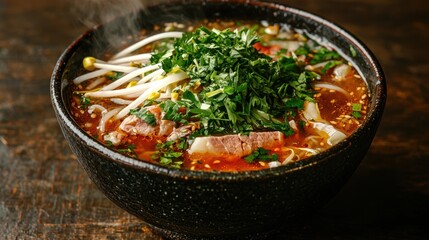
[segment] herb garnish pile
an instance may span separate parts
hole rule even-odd
[[[184,124],[193,119],[201,122],[201,128],[194,135],[206,135],[220,133],[246,133],[257,130],[278,130],[287,135],[293,134],[293,130],[289,125],[288,121],[295,116],[297,109],[302,109],[304,101],[312,101],[313,92],[310,83],[320,76],[316,73],[304,70],[304,65],[293,58],[284,56],[275,61],[268,56],[257,51],[253,45],[260,41],[254,31],[244,28],[237,30],[210,30],[204,27],[199,27],[196,31],[184,34],[182,38],[176,40],[172,49],[159,51],[152,55],[151,64],[160,63],[166,72],[174,71],[178,68],[187,73],[191,81],[184,87],[173,89],[181,95],[177,101],[169,100],[160,103],[162,110],[166,113],[163,119],[175,121]]]

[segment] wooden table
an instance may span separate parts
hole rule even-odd
[[[0,0],[0,239],[160,239],[144,223],[115,206],[94,187],[67,146],[58,126],[51,106],[49,94],[49,79],[56,60],[68,44],[86,29],[71,11],[72,1],[24,0]],[[353,1],[331,0],[324,1],[303,0],[299,1],[282,1],[299,8],[313,12],[333,21],[349,30],[366,43],[379,59],[387,76],[389,95],[383,121],[369,152],[356,173],[340,193],[303,226],[289,231],[276,239],[341,239],[429,239],[429,143],[428,136],[429,102],[429,1],[413,0],[367,0]],[[76,2],[85,4],[84,0]]]

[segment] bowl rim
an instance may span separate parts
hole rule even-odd
[[[268,169],[232,172],[208,171],[200,171],[167,167],[162,165],[148,162],[123,155],[111,149],[89,136],[78,126],[69,114],[62,97],[63,84],[63,76],[67,63],[85,39],[89,37],[103,26],[96,26],[82,34],[71,43],[60,56],[54,68],[50,82],[50,89],[51,101],[58,120],[62,121],[74,138],[80,139],[86,143],[91,150],[97,152],[113,162],[136,170],[160,174],[173,178],[188,179],[231,181],[249,180],[257,178],[267,178],[286,174],[289,172],[298,171],[321,163],[328,159],[327,157],[339,154],[346,149],[354,141],[358,140],[360,135],[364,132],[367,127],[374,124],[378,125],[385,105],[387,94],[387,89],[385,77],[380,64],[374,55],[364,43],[342,27],[315,14],[279,3],[268,2],[264,1],[222,0],[204,0],[197,3],[217,3],[226,2],[236,4],[245,4],[277,11],[288,12],[292,14],[307,18],[332,30],[348,41],[352,43],[354,48],[361,53],[364,58],[369,61],[370,67],[375,73],[377,83],[372,93],[372,97],[375,101],[371,110],[360,127],[344,140],[318,154],[296,162]],[[180,2],[191,3],[196,1],[179,1]]]

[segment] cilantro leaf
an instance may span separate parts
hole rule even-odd
[[[362,104],[357,103],[353,103],[352,106],[352,114],[351,114],[353,117],[358,119],[362,117],[361,111],[362,109]]]
[[[337,52],[333,51],[330,50],[325,47],[320,47],[316,52],[313,57],[313,58],[310,62],[310,64],[315,64],[320,63],[325,61],[334,60],[340,60],[341,58],[341,57]]]
[[[294,52],[295,54],[299,56],[300,55],[308,55],[311,51],[310,47],[306,44],[304,44],[304,45],[297,48]]]
[[[187,147],[187,143],[185,138],[182,138],[176,141],[165,141],[167,142],[157,144],[156,149],[158,150],[152,155],[152,159],[159,161],[160,164],[176,168],[180,168],[183,163],[183,157],[184,151]]]
[[[135,109],[131,109],[130,112],[131,115],[134,115],[138,117],[147,123],[152,126],[154,126],[157,124],[155,115],[149,111],[145,108],[137,108]]]
[[[355,48],[351,45],[349,47],[350,52],[352,57],[356,57],[357,56],[357,52]]]
[[[87,98],[83,93],[80,98],[80,103],[81,107],[86,108],[91,104],[91,102],[89,98]]]
[[[259,148],[251,154],[243,158],[247,161],[245,162],[251,163],[255,161],[255,160],[266,161],[278,161],[278,155],[276,154],[269,154],[269,151],[263,148]]]
[[[321,73],[324,74],[330,69],[338,65],[340,65],[344,62],[340,61],[330,61],[322,68]]]
[[[135,151],[134,152],[135,147],[136,146],[132,144],[130,145],[129,145],[124,148],[117,148],[116,150],[121,153],[125,154],[131,157],[137,157],[137,155]]]
[[[355,118],[358,119],[362,117],[362,114],[361,113],[357,111],[353,111],[351,115]]]
[[[362,109],[362,104],[358,103],[353,103],[352,106],[352,110],[355,111],[361,111]]]

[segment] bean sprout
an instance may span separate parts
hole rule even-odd
[[[123,57],[136,50],[152,42],[167,38],[178,38],[182,37],[183,33],[184,32],[165,32],[163,33],[157,34],[150,37],[144,39],[134,44],[123,50],[114,56],[113,59],[117,59],[121,57]]]
[[[95,104],[88,107],[88,113],[91,114],[97,109],[98,110],[103,114],[105,114],[107,111],[107,109],[102,106],[98,104]]]
[[[99,62],[94,63],[94,65],[95,68],[105,69],[110,71],[114,71],[128,73],[133,71],[137,69],[136,67],[132,67],[126,66],[116,65],[104,63],[97,63]]]
[[[98,127],[99,130],[102,134],[105,130],[105,126],[106,122],[120,111],[121,111],[122,108],[116,108],[112,110],[104,114],[103,114]]]
[[[165,73],[166,72],[162,69],[159,69],[151,73],[146,76],[144,76],[141,80],[137,82],[137,85],[142,84],[148,81],[152,81],[156,79],[158,77]]]
[[[140,75],[150,71],[155,70],[159,68],[159,65],[149,65],[151,66],[144,67],[131,72],[120,78],[110,84],[105,86],[101,89],[102,91],[107,90],[111,90],[116,88],[122,85],[123,84],[128,82],[134,78]]]
[[[116,64],[127,63],[137,61],[147,61],[151,58],[152,54],[150,53],[142,53],[144,54],[139,54],[131,56],[120,58],[109,61],[107,62],[111,64]]]
[[[132,101],[133,100],[128,100],[120,98],[112,98],[109,100],[116,104],[121,105],[127,105],[131,103]]]
[[[143,84],[128,88],[115,90],[98,91],[94,92],[89,92],[85,93],[86,98],[87,97],[100,98],[105,98],[121,96],[125,96],[128,94],[138,93],[142,93],[152,85],[156,82],[151,82],[149,83]]]
[[[103,78],[99,78],[90,83],[86,88],[87,90],[91,90],[98,86],[106,81],[106,78],[102,77]]]
[[[190,76],[183,72],[179,72],[166,77],[163,79],[158,81],[150,82],[155,84],[141,94],[139,97],[126,107],[120,111],[116,117],[120,119],[124,117],[128,114],[130,110],[136,108],[148,98],[151,93],[156,92],[170,84],[186,79]],[[133,87],[134,88],[136,88],[143,85],[144,84]]]
[[[75,78],[73,81],[74,84],[79,84],[85,81],[96,77],[101,76],[109,72],[110,70],[105,69],[101,69],[99,70],[98,70],[84,74]]]

